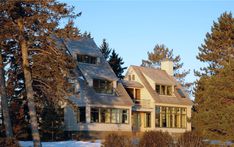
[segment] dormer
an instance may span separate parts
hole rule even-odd
[[[109,94],[113,95],[114,93],[114,82],[103,79],[99,79],[95,78],[97,79],[93,79],[93,89],[94,89],[96,93],[105,94]]]
[[[175,86],[173,85],[169,85],[157,84],[156,82],[155,86],[155,90],[159,95],[174,96],[174,91],[175,87],[174,89]]]
[[[88,55],[85,55],[77,54],[77,61],[83,63],[93,64],[97,64],[100,63],[100,59],[101,58]]]

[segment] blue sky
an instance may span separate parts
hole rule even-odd
[[[217,21],[217,18],[225,11],[234,13],[234,1],[216,0],[200,0],[196,1],[188,0],[139,0],[80,0],[62,0],[60,1],[65,2],[76,7],[77,12],[82,12],[82,15],[75,22],[77,26],[82,32],[86,31],[91,32],[93,38],[98,46],[102,43],[102,39],[106,38],[111,48],[114,48],[124,60],[125,66],[134,65],[140,65],[142,59],[147,59],[147,52],[152,50],[156,44],[165,44],[168,48],[173,49],[175,55],[180,55],[184,64],[184,70],[192,70],[185,80],[190,81],[194,81],[196,78],[193,73],[194,69],[198,70],[203,64],[195,58],[198,53],[198,48],[203,42],[206,33],[210,31],[211,26],[213,25],[213,21]]]

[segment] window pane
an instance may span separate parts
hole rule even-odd
[[[156,89],[155,87],[157,93],[160,94],[160,85],[156,85]]]
[[[101,122],[104,123],[110,123],[110,109],[102,108],[101,111]]]
[[[118,118],[117,113],[117,109],[112,109],[111,112],[111,122],[113,123],[117,123],[117,116]]]
[[[184,114],[182,114],[181,119],[181,126],[182,128],[186,128],[186,115]]]
[[[104,80],[98,79],[93,79],[93,86],[94,90],[98,93],[113,94],[113,87],[112,82]]]
[[[132,80],[135,80],[135,75],[132,75]]]
[[[172,86],[167,86],[167,95],[172,95]]]
[[[156,106],[155,114],[156,112],[155,116],[156,114],[155,123],[155,127],[160,127],[160,107],[158,106]]]
[[[122,123],[128,123],[128,117],[129,113],[128,115],[128,110],[122,110]]]
[[[91,108],[91,122],[99,122],[99,108]]]
[[[77,61],[80,62],[92,64],[96,64],[97,60],[97,59],[98,58],[87,55],[77,55]]]
[[[164,85],[161,85],[161,95],[165,95],[165,91],[166,89]]]
[[[151,114],[149,113],[145,113],[145,126],[146,128],[151,127]]]
[[[86,122],[86,108],[84,107],[79,107],[77,113],[77,122]]]
[[[136,99],[140,99],[140,89],[135,89],[135,97]]]

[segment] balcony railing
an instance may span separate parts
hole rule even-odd
[[[134,105],[135,103],[134,107],[137,109],[144,108],[148,109],[152,108],[151,105],[151,100],[143,99],[133,99]]]

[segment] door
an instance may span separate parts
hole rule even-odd
[[[140,113],[134,112],[132,114],[132,130],[135,131],[140,131],[141,125],[141,117]]]

